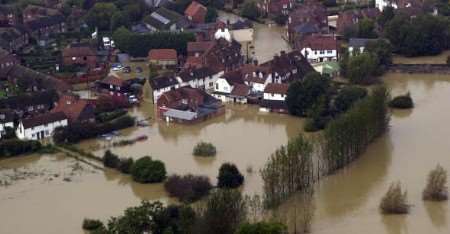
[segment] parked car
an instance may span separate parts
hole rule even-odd
[[[142,73],[143,71],[144,70],[140,67],[136,67],[136,73]]]
[[[122,72],[126,73],[130,73],[131,71],[131,67],[129,66],[127,66],[123,68],[122,71]]]
[[[124,68],[122,64],[112,64],[111,66],[111,70],[114,71],[120,71]]]

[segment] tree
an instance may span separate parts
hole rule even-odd
[[[357,84],[369,84],[373,82],[373,78],[375,73],[377,69],[377,57],[366,52],[364,53],[350,57],[348,63],[347,69],[346,76],[352,83]]]
[[[276,222],[260,222],[256,223],[246,223],[240,226],[239,231],[238,229],[237,234],[287,234],[287,228],[284,224]]]
[[[222,234],[234,234],[238,228],[240,224],[246,222],[246,205],[244,200],[240,192],[234,189],[219,189],[211,194],[208,198],[204,209],[202,212],[202,217],[204,224],[203,229],[203,233]]]
[[[327,95],[330,86],[329,79],[315,72],[311,72],[305,76],[304,81],[296,81],[290,84],[287,94],[286,101],[287,106],[290,113],[297,116],[305,116],[310,108],[313,106],[320,96]]]
[[[367,96],[367,89],[351,86],[343,88],[340,92],[339,92],[334,101],[334,109],[336,113],[343,113],[349,109],[355,102]]]
[[[428,177],[427,184],[423,192],[423,199],[426,200],[439,201],[443,201],[448,199],[447,176],[447,172],[442,166],[438,165],[437,166],[437,167],[429,173]]]
[[[377,36],[376,32],[375,31],[375,22],[367,18],[365,18],[358,22],[358,37],[363,38],[376,38]]]
[[[217,151],[216,150],[215,146],[213,144],[205,142],[200,142],[194,147],[193,151],[193,155],[198,156],[202,156],[206,157],[211,156],[215,156]]]
[[[118,156],[114,154],[109,150],[107,150],[104,154],[103,159],[103,163],[105,167],[113,168],[117,168],[119,165],[120,164],[120,160]]]
[[[394,18],[395,14],[394,10],[396,10],[391,6],[386,6],[381,13],[381,14],[377,19],[378,24],[382,27],[384,27],[386,24],[387,23]]]
[[[170,176],[164,184],[166,191],[172,196],[179,198],[183,202],[193,202],[208,194],[212,187],[208,177],[204,176],[196,176],[189,174],[184,176],[174,175]]]
[[[128,15],[122,12],[116,12],[112,15],[111,20],[111,30],[114,30],[120,27],[129,27],[131,23]]]
[[[205,21],[206,23],[215,22],[218,16],[217,10],[216,9],[212,7],[208,7],[207,10],[206,16],[205,17]]]
[[[379,39],[379,40],[369,42],[366,47],[366,51],[376,57],[378,61],[377,62],[379,69],[379,74],[380,74],[385,70],[386,70],[388,66],[392,64],[392,46],[388,41],[383,39]]]
[[[134,34],[125,27],[119,27],[119,28],[115,30],[112,37],[117,47],[124,51],[127,51],[130,46],[130,42],[129,38]]]
[[[154,160],[148,156],[144,156],[136,161],[131,168],[131,173],[133,178],[136,182],[143,183],[158,183],[163,181],[166,177],[166,171],[164,163],[158,160]]]
[[[243,184],[244,180],[244,179],[243,175],[239,172],[238,168],[233,164],[229,163],[225,163],[223,164],[222,164],[219,170],[218,181],[218,185],[216,185],[220,188],[234,188],[238,187]]]
[[[409,92],[408,93],[404,95],[400,95],[393,98],[389,103],[389,107],[394,108],[405,109],[409,109],[414,107],[414,105],[413,101]]]
[[[118,13],[118,10],[114,3],[110,3],[98,2],[90,9],[86,16],[86,23],[92,28],[96,28],[96,27],[100,30],[110,30],[111,28],[111,24],[112,16],[117,13]]]
[[[402,190],[401,185],[400,183],[392,183],[387,192],[382,199],[380,204],[380,208],[382,212],[382,213],[389,214],[405,214],[409,212],[410,205],[408,204],[407,199],[407,192]]]
[[[243,5],[241,12],[241,16],[242,16],[249,19],[254,20],[258,19],[259,15],[260,16],[258,7],[257,7],[256,3],[252,1],[253,2],[248,2]]]

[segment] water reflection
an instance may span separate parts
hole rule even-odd
[[[448,204],[445,202],[424,202],[424,205],[428,215],[431,221],[437,228],[442,229],[447,227],[447,222],[448,218],[447,215],[448,211],[447,208]]]
[[[404,234],[409,233],[407,224],[406,219],[407,219],[407,215],[381,215],[381,218],[386,230],[386,233],[391,234]]]

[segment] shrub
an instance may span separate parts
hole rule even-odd
[[[83,221],[82,228],[85,230],[91,231],[101,229],[99,228],[104,228],[104,227],[103,223],[99,220],[91,219],[84,219]]]
[[[447,172],[442,166],[438,165],[435,169],[430,172],[428,176],[427,186],[425,188],[423,192],[423,199],[426,200],[439,201],[443,201],[448,199],[448,193],[446,184],[447,182]]]
[[[127,114],[127,110],[123,109],[117,109],[119,110],[114,110],[110,112],[105,112],[99,113],[96,115],[96,119],[97,121],[102,123],[110,121],[122,116],[126,115]]]
[[[380,206],[382,213],[387,214],[405,214],[409,212],[410,205],[407,202],[407,192],[402,190],[400,183],[393,183],[389,188],[389,189],[381,201]]]
[[[195,201],[208,194],[212,186],[210,182],[208,177],[204,176],[197,176],[189,174],[184,176],[174,175],[170,176],[165,183],[164,186],[170,195],[178,198],[184,202],[191,202]]]
[[[310,118],[306,119],[304,127],[304,131],[307,132],[315,132],[319,130],[314,123],[314,120]]]
[[[3,157],[11,157],[23,154],[35,152],[41,149],[42,147],[41,143],[39,141],[35,141],[31,140],[29,141],[24,141],[17,139],[8,139],[0,141],[0,158]]]
[[[136,182],[143,183],[158,183],[163,181],[166,177],[166,171],[164,163],[158,160],[152,160],[152,157],[146,156],[139,159],[132,165],[131,170],[131,174],[133,178]]]
[[[284,224],[275,222],[260,222],[256,223],[248,223],[242,224],[239,228],[237,232],[237,234],[287,234],[287,228]]]
[[[134,165],[134,160],[131,158],[121,158],[120,160],[118,169],[123,173],[126,174],[130,174],[133,163]]]
[[[239,172],[238,168],[233,164],[229,163],[226,163],[222,164],[219,170],[218,181],[218,187],[221,188],[234,188],[238,187],[243,184],[244,180],[244,179],[243,175]]]
[[[120,164],[120,160],[118,156],[114,154],[109,150],[107,150],[104,154],[103,159],[103,163],[105,167],[114,168],[118,168],[119,164]]]
[[[214,145],[210,143],[203,142],[199,142],[194,148],[193,151],[193,155],[198,156],[212,156],[216,155],[216,149]]]
[[[405,95],[401,95],[393,98],[389,103],[389,107],[394,108],[405,109],[409,109],[414,107],[414,104],[409,92]]]

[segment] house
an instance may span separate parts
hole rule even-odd
[[[186,9],[184,13],[188,20],[195,24],[204,23],[207,12],[207,8],[201,4],[196,1],[192,1],[191,3]]]
[[[230,99],[230,95],[233,89],[236,84],[240,84],[245,85],[241,72],[239,70],[235,70],[235,71],[228,72],[224,74],[216,80],[214,87],[214,91],[213,91],[212,95],[223,102],[229,102],[234,101],[234,99]]]
[[[182,31],[189,26],[189,23],[185,17],[181,15],[176,12],[163,7],[161,7],[149,15],[144,18],[144,22],[150,30],[155,31]]]
[[[241,45],[236,41],[231,39],[231,35],[223,30],[224,31],[220,30],[220,33],[216,35],[215,45],[203,55],[203,62],[204,66],[210,67],[218,72],[221,71],[231,71],[237,69],[243,65],[243,58],[241,54]],[[222,35],[221,33],[225,33]]]
[[[0,25],[3,26],[11,26],[15,25],[19,23],[19,16],[16,11],[15,8],[15,6],[11,4],[10,5],[6,4],[1,4],[0,7]]]
[[[97,86],[97,88],[101,91],[99,92],[107,93],[111,96],[115,96],[119,97],[126,96],[128,91],[126,85],[126,81],[118,76],[110,75],[104,79],[96,82]]]
[[[290,11],[294,8],[294,5],[295,1],[291,0],[264,0],[257,3],[257,6],[259,10],[263,15],[268,16],[275,17],[281,15],[288,15]]]
[[[212,117],[223,114],[225,113],[225,109],[220,100],[216,99],[202,90],[189,87],[183,87],[166,92],[159,97],[157,101],[157,110],[158,116],[168,122],[187,123],[193,123],[205,120]]]
[[[303,40],[296,41],[296,49],[300,50],[303,56],[311,63],[317,63],[327,61],[337,61],[338,57],[338,42],[335,35],[322,35],[315,34],[313,35],[309,35],[302,39]]]
[[[307,23],[311,25],[315,25],[320,31],[327,32],[328,30],[328,22],[327,11],[325,7],[321,3],[317,1],[307,1],[301,5],[293,11],[289,13],[287,24],[287,37],[292,43],[296,38],[304,36],[295,31],[297,30],[299,25],[302,25]]]
[[[174,68],[177,66],[178,62],[177,51],[174,49],[153,49],[148,52],[148,55],[149,63],[158,67],[166,69],[169,68]]]
[[[24,140],[39,140],[50,137],[52,136],[56,128],[68,126],[68,120],[65,114],[61,112],[57,112],[53,113],[48,113],[29,118],[21,119],[16,130],[16,135],[19,139]]]
[[[153,103],[156,104],[156,103],[160,96],[166,92],[179,88],[181,85],[178,79],[172,75],[163,75],[165,76],[161,76],[150,79],[150,85],[153,91],[152,96]]]
[[[55,105],[55,107],[50,111],[54,113],[59,112],[64,113],[67,117],[69,123],[82,122],[95,122],[95,109],[93,104],[88,100],[82,99],[78,96],[74,95],[63,95],[58,101]]]
[[[287,106],[285,102],[289,85],[285,84],[269,83],[264,90],[263,99],[260,105],[260,111],[266,112],[270,112],[287,113]]]
[[[56,15],[61,14],[58,10],[41,6],[29,4],[25,8],[22,12],[23,20],[24,23],[28,22],[44,17],[52,16]]]
[[[62,54],[63,63],[65,66],[72,65],[79,65],[86,66],[89,68],[93,68],[97,67],[97,51],[88,44],[86,43],[74,43],[70,45],[63,49]]]
[[[13,111],[3,110],[5,111],[0,111],[0,140],[5,133],[6,133],[6,129],[9,128],[14,129],[14,114],[11,112]]]
[[[0,71],[5,70],[17,64],[19,64],[19,62],[18,58],[14,55],[5,50],[0,48]]]
[[[52,15],[53,16],[42,17],[29,21],[25,23],[25,27],[32,38],[36,39],[40,45],[45,45],[47,42],[50,36],[57,33],[61,33],[66,31],[66,27],[65,20],[64,16],[60,14]]]
[[[11,53],[15,53],[17,52],[24,47],[29,44],[29,37],[26,31],[23,27],[18,27],[20,26],[14,27],[8,26],[6,27],[0,27],[0,47],[10,52]]]
[[[367,19],[376,20],[376,18],[380,15],[380,11],[376,8],[366,8],[362,9],[357,9],[347,10],[339,13],[338,18],[336,24],[336,32],[341,35],[343,35],[347,32],[349,31],[356,30],[357,24],[363,19]]]
[[[350,56],[351,56],[358,53],[363,53],[366,47],[369,42],[375,42],[378,40],[376,39],[358,38],[351,38],[349,39],[348,48],[348,52]]]
[[[209,67],[201,67],[199,68],[192,68],[184,70],[178,74],[177,78],[181,86],[189,86],[195,88],[201,89],[207,91],[214,91],[214,85],[217,80],[224,73],[222,72],[217,73]]]
[[[53,106],[58,97],[56,92],[52,91],[43,91],[39,92],[28,92],[21,95],[8,97],[0,100],[0,109],[7,109],[11,110],[20,117],[23,116],[32,116],[40,113],[44,113],[49,111]]]
[[[214,41],[197,41],[193,42],[188,42],[187,47],[187,53],[188,57],[191,56],[195,57],[199,57],[209,50],[210,49],[215,45]]]
[[[419,0],[375,0],[375,7],[378,8],[381,13],[384,9],[385,8],[389,6],[393,7],[395,9],[414,8],[422,8],[423,6],[423,2]]]
[[[299,50],[295,50],[288,53],[281,51],[279,55],[275,55],[273,59],[260,65],[264,69],[268,72],[272,83],[288,83],[297,80],[302,80],[304,77],[306,75],[314,70],[310,63],[308,61],[301,53]]]
[[[251,89],[252,93],[262,93],[267,85],[268,84],[272,82],[272,78],[271,74],[262,67],[260,69],[253,71],[249,73],[243,74],[244,80],[246,85],[247,85],[252,88]]]
[[[228,97],[234,103],[246,104],[248,95],[250,95],[250,91],[251,91],[250,87],[245,84],[235,84],[232,89]]]

